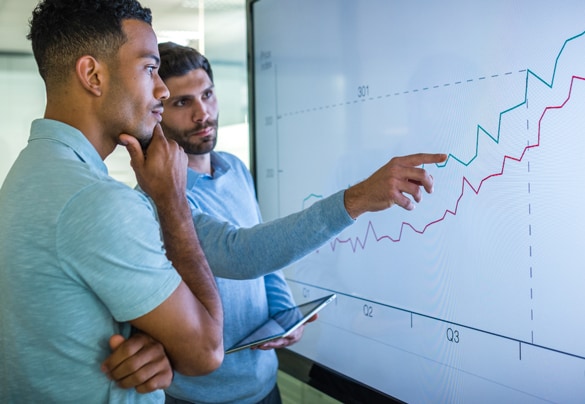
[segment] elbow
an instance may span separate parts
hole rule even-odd
[[[185,376],[204,376],[214,371],[219,368],[223,361],[224,355],[223,348],[210,351],[202,352],[199,357],[194,360],[183,361],[183,363],[177,364],[174,366],[175,370]]]
[[[199,367],[197,376],[200,376],[208,374],[214,371],[221,366],[224,356],[223,334],[220,330],[217,334],[216,338],[210,338],[207,347],[204,352],[205,358],[202,362],[202,366]]]
[[[178,372],[186,376],[201,376],[206,375],[214,371],[221,366],[224,358],[224,350],[222,333],[218,332],[207,336],[206,341],[201,341],[196,344],[196,349],[193,349],[193,343],[188,351],[190,353],[180,360],[176,362],[173,367]]]
[[[202,376],[211,373],[220,367],[223,361],[224,357],[224,352],[223,345],[222,343],[220,349],[215,349],[207,353],[207,359],[205,362],[205,364],[198,369],[198,374],[195,376]]]

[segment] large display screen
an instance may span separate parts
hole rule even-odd
[[[321,313],[319,320],[306,327],[303,340],[290,349],[375,390],[407,402],[584,402],[585,394],[585,180],[585,2],[538,0],[447,1],[395,0],[258,0],[248,3],[254,161],[259,201],[265,221],[290,214],[364,179],[394,156],[423,152],[444,152],[449,156],[445,163],[425,167],[435,179],[435,189],[411,212],[397,207],[361,216],[354,225],[284,272],[299,304],[329,292],[338,294],[337,301]]]

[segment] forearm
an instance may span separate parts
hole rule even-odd
[[[212,317],[222,318],[221,304],[214,278],[202,249],[195,229],[192,224],[190,211],[187,205],[183,203],[180,207],[176,205],[162,208],[157,207],[162,234],[167,256],[184,281]]]
[[[221,222],[205,214],[194,214],[193,221],[200,237],[201,245],[215,276],[234,279],[252,279],[285,267],[317,249],[354,222],[346,211],[343,200],[344,191],[340,191],[304,210],[286,217],[268,222],[249,228],[237,228],[227,223]]]
[[[223,315],[220,298],[212,275],[206,260],[201,250],[195,230],[192,224],[190,211],[185,192],[186,188],[187,156],[175,141],[167,141],[159,125],[155,125],[149,146],[145,154],[137,138],[124,134],[120,135],[120,143],[126,145],[138,183],[153,202],[159,217],[160,228],[167,257],[182,279],[172,294],[156,307],[140,317],[131,320],[131,324],[162,343],[174,368],[182,373],[193,376],[208,373],[220,366],[224,354],[223,347]]]
[[[196,231],[192,224],[190,211],[186,203],[180,204],[162,204],[157,207],[162,234],[167,256],[194,296],[194,302],[190,310],[194,310],[189,317],[196,324],[195,331],[198,335],[197,344],[203,352],[213,352],[222,347],[223,315],[221,302],[215,281],[199,243]]]

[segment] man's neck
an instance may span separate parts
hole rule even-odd
[[[106,135],[103,131],[103,127],[98,119],[95,118],[97,114],[93,113],[86,113],[84,109],[77,106],[86,104],[80,103],[70,102],[71,106],[67,103],[63,104],[63,100],[57,99],[47,104],[43,118],[61,122],[77,129],[88,139],[103,160],[114,151],[117,144],[116,139]]]
[[[213,172],[211,164],[210,153],[198,155],[189,154],[188,157],[189,162],[188,163],[189,168],[190,168],[198,173],[203,174],[208,174],[212,176]]]

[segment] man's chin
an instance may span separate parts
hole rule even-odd
[[[152,140],[152,136],[147,137],[139,138],[138,140],[140,144],[143,151],[146,151]]]
[[[208,138],[199,139],[196,144],[185,142],[180,143],[186,153],[192,155],[202,155],[207,154],[214,150],[216,143],[216,137],[206,137]]]
[[[214,148],[215,147],[204,147],[198,146],[200,147],[189,147],[185,148],[184,146],[184,150],[187,154],[194,155],[202,155],[210,153]]]
[[[129,131],[124,131],[120,136],[123,134],[134,138],[138,141],[141,146],[143,150],[146,149],[151,142],[152,138],[152,133],[150,134],[142,134],[138,136],[134,133],[129,133]],[[117,144],[119,145],[123,145],[125,144],[121,143],[119,136],[118,139]]]

